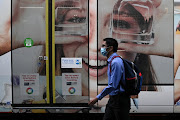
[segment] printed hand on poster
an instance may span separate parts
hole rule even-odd
[[[155,7],[154,10],[155,11],[154,16],[154,33],[155,40],[154,38],[154,43],[150,45],[141,44],[127,43],[119,43],[118,47],[120,51],[116,52],[124,58],[135,62],[135,64],[138,64],[143,73],[143,85],[146,84],[147,86],[143,87],[141,91],[158,91],[157,86],[155,85],[149,88],[148,84],[158,84],[160,80],[159,78],[160,74],[159,69],[158,71],[154,71],[155,66],[152,66],[152,60],[150,55],[157,55],[155,56],[151,56],[154,57],[159,56],[156,58],[159,58],[157,62],[161,62],[159,61],[165,57],[170,57],[165,59],[173,58],[173,27],[171,27],[173,24],[173,2],[168,0],[153,0],[153,3]],[[104,38],[109,37],[109,30],[110,22],[108,22],[112,19],[110,15],[111,15],[114,5],[117,1],[113,1],[109,2],[108,0],[99,0],[98,3],[98,49],[100,49],[102,42]],[[120,28],[122,29],[120,30],[128,31],[130,34],[130,29],[129,25],[133,25],[129,21],[133,19],[133,17],[130,17],[126,19],[118,19],[117,15],[114,15],[114,16],[113,20],[116,22],[120,22],[127,23],[123,25],[125,26],[116,26],[118,27],[122,27],[126,26],[128,28],[124,29]],[[93,48],[95,47],[91,44],[96,42],[96,32],[93,32],[94,28],[96,31],[95,25],[92,20],[90,22],[90,33],[92,33],[90,39],[90,51],[94,50]],[[90,4],[90,13],[92,13],[90,17],[90,20],[93,16],[95,20],[96,18],[94,7],[93,8]],[[102,83],[100,82],[104,80],[108,78],[106,77],[98,76],[98,83]],[[101,105],[106,103],[108,101],[102,100],[100,100],[98,105]],[[99,60],[103,60],[103,58],[99,52],[98,54]],[[99,91],[103,90],[104,87],[100,86],[99,85],[98,90]],[[138,10],[141,15],[143,16],[143,11],[142,10]],[[90,82],[90,84],[93,84],[93,77]],[[165,80],[166,79],[161,79],[163,84]],[[173,80],[168,78],[169,81],[173,82]],[[169,67],[168,71],[173,71]],[[94,94],[92,94],[91,97],[94,98]],[[90,1],[95,4],[94,0]],[[116,38],[115,33],[114,37],[112,34],[112,37]],[[99,6],[107,6],[104,8]],[[101,69],[99,69],[98,73],[100,73]],[[162,29],[164,28],[169,28],[167,29]],[[158,73],[158,77],[157,79],[157,75]],[[139,53],[141,54],[136,54]]]
[[[178,25],[176,29],[176,31],[174,35],[174,79],[175,77],[174,84],[174,104],[176,104],[176,103],[180,98],[180,81],[177,77],[176,79],[176,74],[180,64],[180,46],[179,48],[180,44],[180,36],[178,28],[179,24],[178,22]]]
[[[169,57],[173,57],[173,48],[170,47],[172,46],[165,46],[165,44],[168,45],[171,41],[172,40],[167,40],[165,41],[156,37],[155,38],[155,43],[152,45],[138,45],[122,43],[120,44],[119,45],[120,48],[125,50],[128,52],[133,52],[146,54],[153,55],[157,55]],[[7,13],[6,17],[3,18],[5,19],[1,19],[1,24],[2,22],[3,27],[1,27],[0,37],[1,39],[0,51],[0,55],[1,55],[11,50],[10,46],[11,48],[10,41],[10,19],[10,14],[8,15]],[[20,3],[19,0],[16,0],[13,4],[14,8],[12,17],[13,21],[12,21],[14,26],[18,26],[22,21],[24,19],[20,19],[24,16],[21,15],[18,19],[19,14],[20,16],[20,10],[22,9],[14,9],[20,7]],[[83,38],[88,36],[80,37],[78,38],[80,39],[74,39],[74,38],[70,36],[71,37],[66,36],[66,40],[56,40],[56,44],[69,44],[73,42],[77,42],[82,43],[86,41],[86,38]],[[13,49],[14,49],[25,46],[23,45],[24,37],[23,39],[18,37],[19,38],[14,38],[12,39],[17,42],[15,44],[13,44]],[[40,45],[45,44],[45,40],[40,38],[38,38],[34,41],[34,45]],[[153,4],[157,7],[161,4],[161,0],[157,0],[159,1],[153,1]],[[158,10],[157,11],[165,12],[161,10],[162,8],[160,7],[156,9]],[[46,3],[42,1],[41,2],[42,5]],[[29,11],[26,10],[22,11],[24,12],[24,13]],[[164,45],[164,47],[162,47],[162,42]],[[10,11],[10,9],[4,8],[6,9]],[[21,27],[19,27],[19,30],[21,30]],[[42,15],[43,18],[44,14],[44,12]],[[36,3],[32,3],[30,4],[34,4]],[[0,8],[3,9],[3,7]],[[40,21],[42,20],[40,19],[39,19]],[[38,27],[41,28],[43,27]],[[168,43],[163,43],[166,42]],[[1,11],[3,11],[2,9]],[[157,19],[159,19],[158,17]],[[43,19],[42,21],[44,21]],[[155,36],[157,36],[156,34]],[[16,41],[20,41],[18,42]],[[32,16],[31,17],[32,19]],[[35,19],[35,16],[34,17]],[[33,22],[33,19],[32,20]],[[7,47],[4,47],[5,46]]]
[[[1,55],[11,50],[11,12],[10,14],[11,9],[10,8],[11,0],[7,0],[3,2],[1,0],[0,9],[0,15],[4,17],[1,17],[0,22],[0,55]],[[6,6],[10,5],[9,6],[9,7]]]
[[[171,11],[171,9],[164,5],[171,1],[165,1],[157,0],[159,1],[152,0],[154,5],[157,7],[153,10],[155,11],[154,16],[154,43],[151,45],[138,44],[128,43],[120,43],[118,47],[126,51],[127,52],[132,52],[145,54],[150,55],[155,55],[167,57],[173,58],[174,55],[173,50],[173,36],[169,37],[170,36],[164,37],[161,36],[167,36],[162,32],[164,31],[166,32],[168,31],[172,33],[173,33],[173,31],[169,31],[169,27],[171,27],[172,20],[165,23],[162,22],[165,21],[170,17],[169,15],[174,13],[169,12]],[[139,12],[141,13],[143,12],[140,8]],[[162,30],[165,29],[166,27],[166,31],[164,30]],[[170,26],[168,25],[171,24]],[[171,17],[173,17],[172,15]],[[162,28],[163,25],[163,29]],[[168,34],[169,36],[169,33]]]
[[[12,42],[12,48],[13,50],[18,48],[25,47],[24,44],[24,40],[27,38],[31,38],[31,36],[34,42],[34,46],[41,45],[45,45],[46,40],[45,36],[43,36],[46,31],[45,24],[45,16],[46,18],[45,11],[45,0],[32,1],[28,1],[24,0],[23,1],[17,0],[13,0],[12,5],[12,37],[13,35]],[[0,19],[0,40],[1,44],[0,45],[0,55],[2,55],[10,51],[11,49],[11,12],[10,14],[11,7],[10,9],[11,0],[7,0],[6,2],[2,2],[1,6],[0,7],[0,13],[3,17],[3,19]],[[56,44],[67,44],[71,43],[76,42],[82,43],[86,41],[87,36],[81,37],[77,38],[79,39],[75,39],[73,38],[75,37],[71,36],[70,37],[66,36],[66,40],[55,40]],[[39,8],[33,9],[26,9],[22,7],[26,6],[24,7],[30,7],[38,5],[43,7]]]
[[[110,18],[109,17],[112,12],[114,4],[116,0],[111,1],[109,0],[98,0],[103,6],[109,5],[102,11],[98,14],[103,16],[103,18],[99,17],[98,26],[98,45],[97,44],[97,1],[95,0],[89,0],[89,4],[90,8],[89,13],[90,17],[89,46],[90,59],[91,59],[97,62],[97,52],[99,52],[103,38],[107,37],[107,32],[109,29],[108,23]],[[24,10],[20,13],[20,8],[19,0],[13,0],[13,11],[12,22],[14,27],[18,29],[12,31],[19,31],[19,34],[13,33],[13,35],[17,35],[17,39],[15,36],[12,40],[17,42],[13,44],[13,49],[25,46],[23,44],[24,39],[21,34],[23,31],[22,27],[23,17],[33,18],[30,20],[35,21],[35,17],[38,19],[35,25],[36,30],[31,34],[37,38],[34,39],[34,45],[45,45],[45,38],[40,36],[41,32],[45,34],[45,26],[41,25],[45,23],[45,10],[43,9],[44,12],[37,12],[37,14],[34,14],[35,12],[29,16],[29,13],[33,13],[29,10],[31,9]],[[172,57],[173,55],[173,48],[167,47],[172,40],[168,40],[164,41],[161,39],[155,37],[155,43],[152,45],[143,45],[131,44],[125,43],[119,44],[119,48],[124,49],[128,51],[122,54],[123,57],[131,58],[133,62],[137,54],[132,53],[143,53],[149,55],[159,55],[163,56]],[[88,36],[68,36],[62,37],[57,35],[55,39],[57,40],[55,42],[58,47],[62,47],[63,55],[66,57],[77,57],[86,56],[87,51],[88,47]],[[97,94],[97,76],[99,81],[107,80],[106,69],[99,71],[99,75],[97,75],[97,69],[93,68],[94,69],[90,69],[90,93],[93,99]],[[0,45],[0,55],[1,55],[11,50],[10,49],[8,42],[10,42],[10,35],[8,32],[10,28],[8,30],[4,27],[0,29],[0,41],[4,30],[6,31],[6,34],[8,34]],[[156,19],[160,19],[166,14],[164,11],[164,5],[169,5],[169,2],[173,2],[170,0],[152,0],[156,8],[155,9],[159,15]],[[82,12],[72,11],[70,12],[77,12],[80,18],[74,17],[77,19],[70,19],[70,22],[80,22],[84,17]],[[38,3],[34,1],[29,1],[23,4],[30,6],[37,4],[41,4],[43,7],[45,4],[44,0],[37,0],[41,2]],[[83,95],[89,92],[84,92],[88,87],[87,82],[81,81],[83,82],[82,87],[83,91]],[[98,60],[104,61],[107,59],[99,53]],[[86,65],[83,65],[83,71],[81,75],[88,74],[86,70]],[[153,83],[152,78],[148,78],[145,82],[146,84]],[[4,23],[9,23],[9,28],[11,23],[7,21],[10,20],[10,15],[4,18],[7,18]],[[66,22],[68,21],[67,18],[70,17],[69,13],[65,15],[66,17]],[[76,69],[72,69],[73,73],[80,72]],[[141,59],[143,64],[147,60],[142,58]],[[9,48],[8,50],[2,48],[2,46]],[[148,71],[148,73],[153,73],[152,71]],[[92,66],[97,64],[91,63]],[[61,68],[57,68],[57,72]],[[148,65],[143,65],[147,68]],[[104,88],[102,87],[99,91],[100,91]],[[30,26],[31,25],[26,25],[26,27]],[[30,28],[29,31],[33,31]],[[43,28],[43,31],[39,30]],[[60,53],[58,50],[56,53]],[[106,63],[102,63],[103,66]],[[83,75],[81,79],[84,79]],[[0,22],[1,23],[2,18]],[[11,0],[6,0],[9,1]],[[28,34],[28,29],[27,32]],[[153,76],[155,75],[150,75]]]
[[[174,78],[175,76],[177,71],[180,64],[180,46],[179,48],[180,44],[180,34],[174,34],[175,38],[174,39]]]
[[[178,79],[177,78],[174,82],[174,103],[175,105],[177,101],[180,100],[180,80]]]

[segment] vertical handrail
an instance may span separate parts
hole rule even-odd
[[[49,7],[48,3],[49,5],[49,0],[46,0],[46,19],[45,17],[46,21],[46,55],[48,59],[46,61],[46,85],[47,83],[46,89],[47,103],[50,103],[49,94],[49,19],[48,21],[49,17],[48,13]]]
[[[52,0],[52,82],[53,96],[53,103],[57,102],[56,101],[55,96],[56,91],[55,90],[55,0]]]

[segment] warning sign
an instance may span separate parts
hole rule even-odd
[[[39,74],[35,73],[36,74],[21,74],[20,77],[20,84],[21,94],[24,95],[32,96],[39,95]]]
[[[79,73],[62,73],[62,94],[65,95],[82,95],[82,91],[81,78],[81,74]]]

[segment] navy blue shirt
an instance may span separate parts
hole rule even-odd
[[[123,87],[120,84],[120,87],[118,87],[121,80],[121,83],[125,85],[125,71],[123,61],[121,58],[117,57],[116,59],[115,57],[111,64],[111,74],[110,71],[110,62],[114,56],[120,56],[116,53],[114,53],[108,58],[107,62],[108,60],[108,72],[107,70],[108,78],[108,86],[105,88],[103,90],[100,94],[95,97],[99,98],[97,99],[100,100],[104,97],[109,94],[110,95],[116,95],[120,93],[125,91]]]

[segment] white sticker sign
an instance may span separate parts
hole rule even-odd
[[[82,91],[81,78],[81,74],[79,73],[62,73],[62,94],[65,95],[82,95]]]
[[[61,68],[82,68],[82,58],[61,58]]]
[[[35,73],[36,74],[20,74],[20,85],[21,93],[22,95],[31,96],[39,95],[39,74]]]

